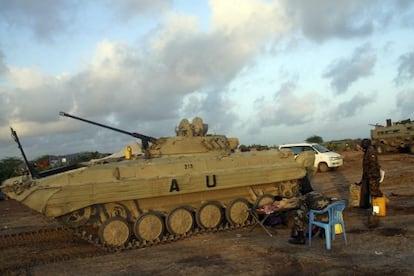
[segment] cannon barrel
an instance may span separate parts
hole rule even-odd
[[[68,117],[82,121],[88,123],[112,130],[118,132],[137,138],[142,140],[143,147],[146,148],[148,142],[154,143],[157,139],[153,137],[144,135],[142,134],[129,132],[121,129],[116,128],[99,123],[95,122],[69,114],[64,112],[62,112],[58,113],[62,116]]]

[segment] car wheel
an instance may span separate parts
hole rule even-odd
[[[328,165],[325,163],[319,163],[318,168],[320,172],[327,172],[329,169]]]

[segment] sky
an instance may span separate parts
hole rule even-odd
[[[16,131],[29,159],[51,154],[58,155],[83,151],[116,152],[135,141],[133,137],[58,115],[60,111],[117,128],[154,137],[174,136],[176,127],[183,118],[201,117],[209,126],[209,133],[239,138],[240,144],[276,145],[303,141],[316,134],[326,141],[369,137],[372,124],[385,124],[387,118],[397,121],[414,117],[414,1],[408,0],[213,0],[207,1],[173,0],[0,0],[0,158],[19,157],[20,153],[10,134],[10,126]]]

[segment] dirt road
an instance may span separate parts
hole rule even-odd
[[[345,246],[341,235],[333,242],[331,251],[326,251],[324,239],[313,238],[312,248],[305,245],[293,245],[286,243],[291,230],[281,224],[269,229],[274,234],[271,238],[258,226],[251,232],[249,227],[236,230],[194,235],[184,240],[173,241],[156,246],[111,253],[105,252],[83,241],[62,229],[54,222],[34,213],[11,200],[0,201],[0,274],[31,275],[198,275],[294,275],[301,274],[360,275],[414,275],[414,155],[393,154],[380,156],[380,162],[386,174],[381,190],[389,199],[386,217],[381,217],[379,228],[371,229],[366,228],[366,211],[355,208],[347,208],[344,214],[349,245]],[[329,196],[348,199],[349,185],[360,180],[362,152],[344,152],[345,161],[344,166],[335,171],[315,174],[313,187]],[[36,237],[19,236],[13,240],[13,234],[32,230],[43,229]]]

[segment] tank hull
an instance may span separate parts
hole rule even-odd
[[[179,203],[196,207],[206,200],[219,200],[225,204],[226,200],[240,196],[247,198],[253,203],[257,196],[267,193],[274,195],[278,195],[282,193],[279,183],[301,179],[305,174],[305,169],[294,161],[293,157],[282,154],[278,151],[267,151],[265,152],[252,152],[236,153],[229,156],[217,157],[204,157],[156,158],[149,160],[133,160],[81,168],[72,171],[54,175],[44,179],[33,180],[29,188],[18,194],[5,190],[8,196],[49,217],[58,217],[88,206],[113,202],[119,202],[133,200],[138,200],[143,210],[155,209],[165,211]]]

